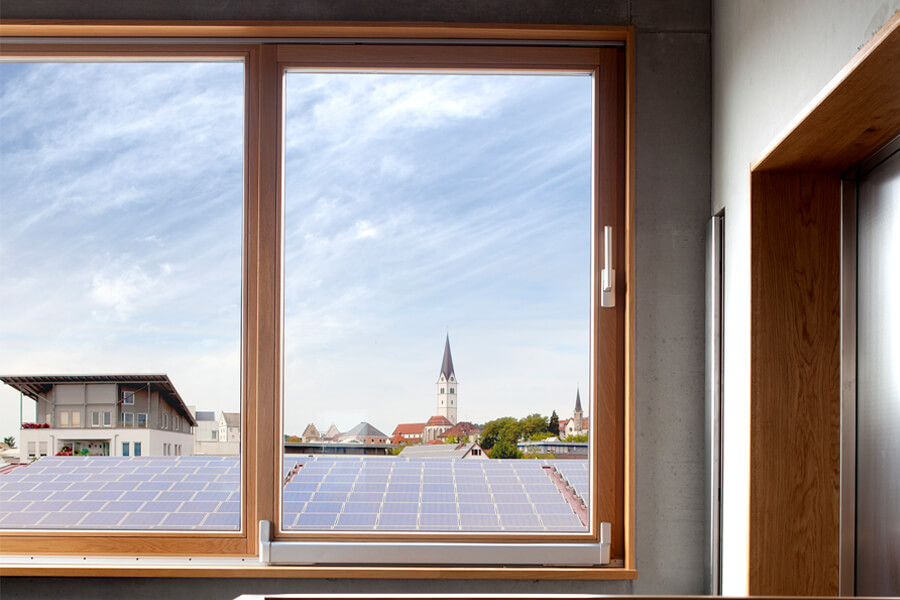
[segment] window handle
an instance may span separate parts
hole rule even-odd
[[[615,307],[615,269],[613,268],[612,251],[612,242],[613,230],[612,226],[604,226],[604,258],[603,267],[601,271],[601,307]]]

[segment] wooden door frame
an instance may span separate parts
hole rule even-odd
[[[838,595],[840,583],[841,419],[841,175],[885,145],[900,132],[900,83],[895,66],[900,63],[900,12],[872,38],[780,137],[751,165],[750,182],[751,228],[751,361],[750,483],[748,591],[752,595]]]

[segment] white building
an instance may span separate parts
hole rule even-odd
[[[35,402],[34,422],[21,422],[19,445],[21,461],[27,461],[50,455],[135,456],[169,456],[192,455],[194,446],[192,428],[198,424],[166,374],[125,375],[92,375],[0,376],[0,380],[20,392],[20,403],[27,397]]]
[[[240,413],[236,412],[222,412],[218,422],[218,442],[240,442],[240,430],[241,424]]]
[[[193,407],[189,407],[194,415],[197,425],[194,429],[194,454],[205,456],[237,456],[240,452],[240,424],[239,413],[226,413],[238,416],[237,421],[238,425],[236,435],[233,430],[229,432],[226,419],[225,435],[223,439],[220,433],[222,421],[225,413],[217,419],[215,411],[195,411]],[[233,439],[229,440],[229,433]],[[231,418],[232,423],[235,418]]]
[[[457,399],[458,391],[458,382],[456,379],[452,359],[449,343],[449,335],[447,335],[439,380],[437,383],[437,415],[444,417],[452,423],[456,425],[458,405]]]

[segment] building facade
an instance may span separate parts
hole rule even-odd
[[[27,461],[51,455],[116,456],[173,456],[192,455],[194,447],[192,428],[198,424],[166,374],[159,375],[31,376],[1,376],[0,380],[20,392],[20,401],[30,397],[35,403],[35,422],[22,422],[20,432],[20,460]]]

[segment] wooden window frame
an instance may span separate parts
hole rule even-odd
[[[634,579],[634,440],[633,417],[634,375],[634,148],[634,35],[632,27],[423,24],[128,22],[13,21],[0,21],[1,57],[35,60],[58,58],[242,60],[245,66],[244,203],[242,262],[242,517],[240,532],[155,532],[99,531],[66,533],[33,531],[4,532],[2,554],[83,556],[88,544],[94,557],[134,556],[138,565],[69,562],[4,565],[0,556],[0,574],[14,575],[242,577],[326,577]],[[402,566],[352,567],[272,567],[257,563],[259,520],[278,523],[281,441],[281,224],[281,75],[288,66],[313,67],[315,62],[326,68],[430,69],[548,70],[587,69],[594,73],[595,89],[615,89],[613,119],[599,117],[594,134],[594,156],[614,154],[615,160],[603,171],[594,163],[594,197],[615,196],[611,214],[604,214],[600,202],[594,206],[595,231],[612,222],[616,228],[614,257],[617,274],[617,309],[604,319],[596,308],[592,320],[595,339],[613,335],[619,342],[613,356],[592,351],[595,364],[615,365],[613,378],[595,377],[591,422],[615,422],[615,434],[594,442],[595,472],[612,474],[612,478],[595,477],[592,533],[578,538],[568,535],[564,541],[599,540],[599,520],[613,521],[613,568],[406,567]],[[292,41],[345,38],[375,42],[361,54],[356,46],[324,44],[307,45],[258,43],[267,38]],[[222,564],[178,562],[174,557],[240,559]],[[592,241],[594,286],[599,285],[599,242]],[[620,49],[604,53],[598,46],[613,43]],[[139,561],[168,558],[175,562],[143,564]],[[456,538],[456,534],[431,536],[436,540]],[[277,540],[303,534],[278,534]],[[451,53],[440,47],[454,43]]]

